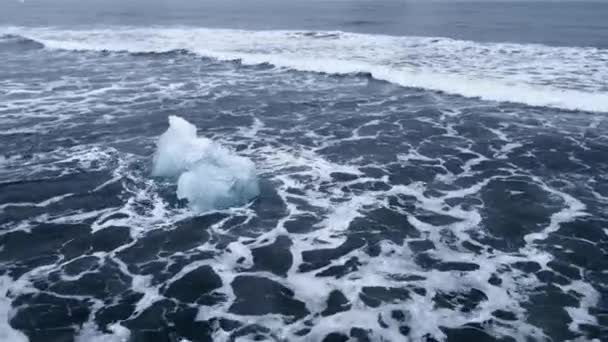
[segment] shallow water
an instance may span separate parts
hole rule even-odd
[[[16,2],[0,5],[0,98],[0,340],[15,341],[343,341],[349,338],[361,341],[527,341],[604,340],[607,336],[608,170],[608,66],[602,22],[589,19],[579,27],[568,25],[556,13],[542,18],[560,29],[530,28],[529,36],[489,21],[495,7],[439,4],[413,6],[434,14],[428,21],[394,2],[352,2],[353,12],[346,11],[347,2],[325,2],[317,7],[265,3],[254,11],[206,2],[204,8],[180,1],[170,8],[157,0],[140,12],[141,5],[93,4],[85,10],[68,0],[48,12],[49,3],[25,1],[26,12]],[[150,176],[157,139],[168,128],[168,115],[180,115],[198,127],[198,133],[256,163],[261,195],[245,206],[200,214],[177,198],[175,181]],[[603,4],[545,6],[571,20],[594,17]],[[515,26],[538,5],[503,4]],[[470,26],[440,29],[439,24],[466,14]],[[420,18],[402,25],[398,12]]]

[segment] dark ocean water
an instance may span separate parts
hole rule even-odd
[[[0,342],[229,341],[608,341],[608,22],[607,2],[526,2],[270,1],[79,1],[3,1],[0,5]],[[241,156],[255,162],[260,194],[250,201],[212,211],[196,210],[180,189],[197,189],[202,198],[215,192],[209,179],[238,179],[239,170],[225,169],[220,176],[190,169],[193,182],[152,176],[158,137],[168,129],[170,115],[177,115],[197,126],[199,135],[214,141],[176,136],[190,146],[164,157],[172,162],[190,158],[202,145],[218,162]]]

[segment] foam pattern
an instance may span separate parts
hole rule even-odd
[[[598,64],[604,50],[559,48],[486,45],[441,39],[437,42],[415,38],[375,37],[337,33],[255,32],[201,30],[185,36],[186,29],[72,31],[11,28],[21,36],[0,39],[0,224],[0,337],[14,341],[394,341],[598,341],[607,339],[608,177],[604,66]],[[411,69],[414,62],[440,69],[442,75],[462,60],[427,59],[434,51],[481,49],[504,62],[514,53],[535,55],[527,67],[540,68],[536,78],[520,71],[510,76],[494,58],[463,65],[464,69],[480,67],[478,74],[506,84],[522,76],[512,87],[542,89],[542,94],[573,93],[575,97],[560,97],[554,104],[527,106],[524,91],[512,102],[479,99],[382,81],[364,74],[308,72],[315,68],[279,68],[255,49],[289,51],[290,44],[312,48],[302,54],[352,48],[360,63],[378,62],[391,46],[412,45],[409,51],[427,52],[427,58],[395,54],[385,62]],[[246,181],[256,174],[259,195],[202,213],[188,203],[208,205],[203,187],[225,193],[223,175]],[[212,59],[174,48],[189,48],[189,42],[216,52]],[[583,80],[586,63],[597,69],[598,82]],[[225,61],[244,56],[247,45],[256,63]],[[488,89],[468,83],[479,98]],[[549,70],[558,59],[564,62],[562,70]],[[556,74],[567,75],[572,81],[559,83]],[[255,193],[242,181],[244,192]]]

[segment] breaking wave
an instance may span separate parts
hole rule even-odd
[[[608,67],[605,62],[608,58],[608,50],[589,47],[553,47],[531,44],[483,43],[442,38],[403,37],[337,32],[263,31],[192,28],[119,28],[92,30],[67,30],[44,28],[21,28],[11,27],[0,30],[8,34],[34,40],[51,49],[143,53],[167,53],[176,51],[187,52],[224,61],[238,61],[246,65],[270,64],[278,69],[341,75],[348,74],[369,74],[374,78],[407,87],[414,87],[491,101],[508,102],[570,110],[608,112]]]

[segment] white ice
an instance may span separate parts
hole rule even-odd
[[[199,212],[241,205],[256,197],[259,193],[259,187],[254,163],[249,159],[238,155],[232,151],[209,139],[197,136],[197,127],[182,118],[175,116],[169,116],[169,129],[159,139],[154,159],[152,175],[158,177],[169,177],[177,180],[177,198],[182,199],[187,199],[191,208]]]

